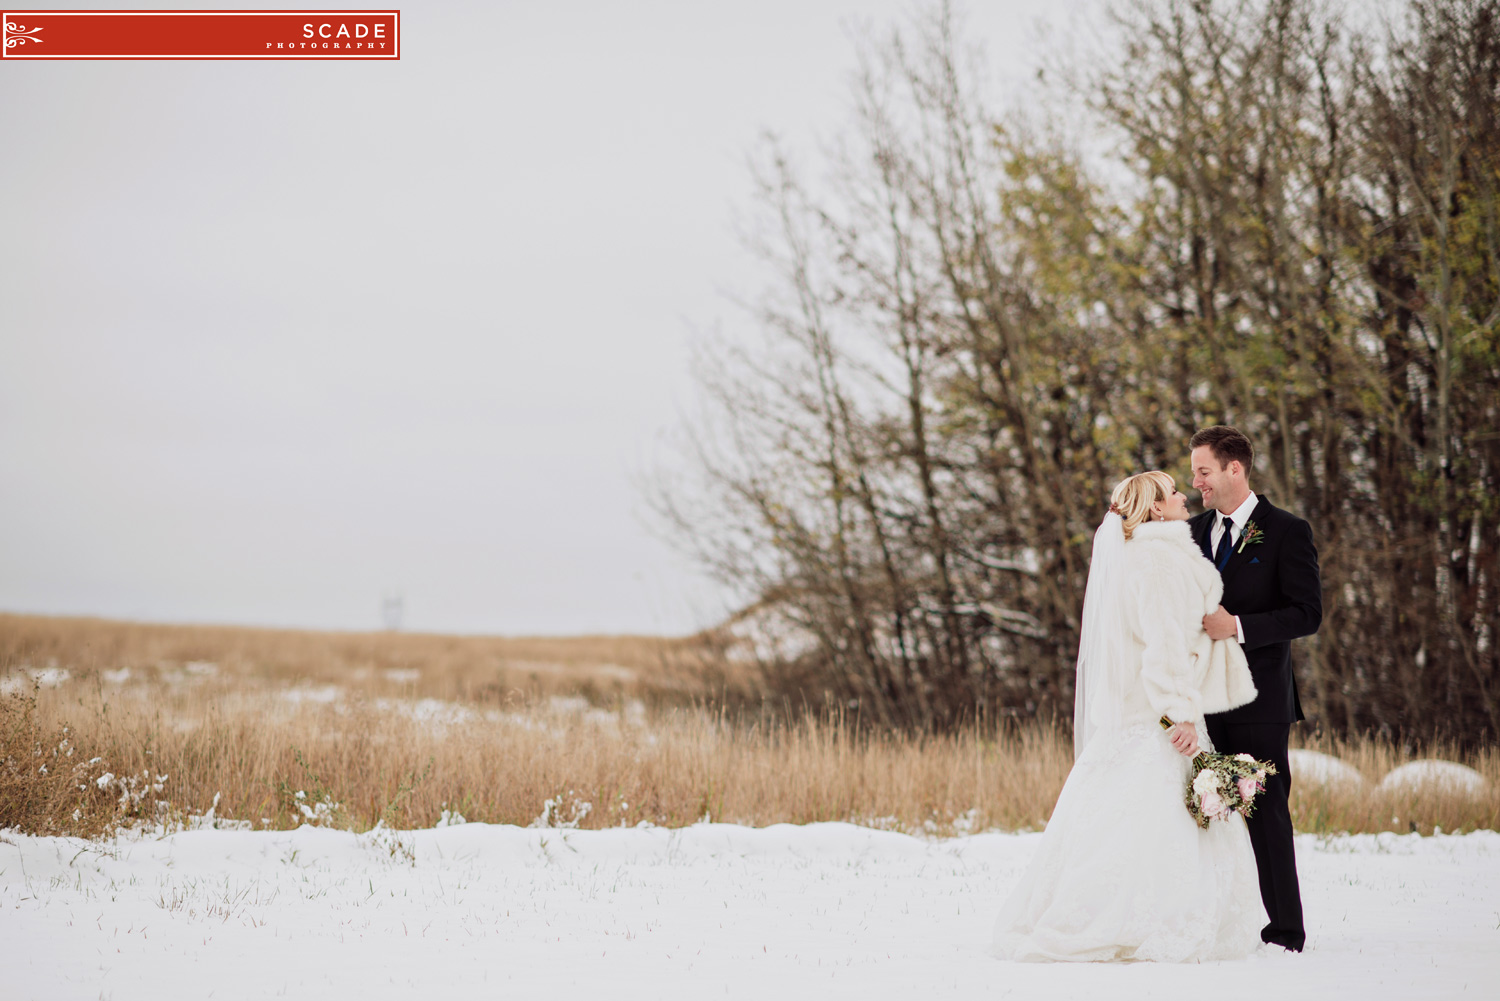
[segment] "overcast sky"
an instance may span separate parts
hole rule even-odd
[[[661,459],[660,437],[694,401],[686,362],[695,330],[748,325],[723,292],[762,284],[731,225],[750,195],[745,156],[768,127],[804,150],[847,120],[854,23],[894,24],[911,5],[883,0],[792,0],[574,3],[529,1],[404,6],[400,62],[26,62],[0,68],[0,610],[326,628],[378,628],[381,595],[401,591],[409,630],[534,634],[689,631],[717,620],[726,599],[649,532],[635,481]],[[1088,0],[992,0],[969,11],[970,38],[987,46],[998,91],[1017,90],[1035,65],[1039,24],[1062,30],[1096,6]]]

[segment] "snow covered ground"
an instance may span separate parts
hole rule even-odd
[[[1036,848],[1039,835],[982,834],[947,840],[926,840],[842,824],[750,828],[708,823],[684,829],[542,830],[469,824],[417,832],[362,835],[305,827],[292,833],[208,830],[97,843],[5,833],[0,839],[0,996],[5,999],[350,998],[597,996],[628,998],[1165,998],[1206,991],[1216,998],[1493,998],[1500,979],[1500,835],[1299,837],[1298,847],[1311,941],[1301,957],[1268,950],[1242,963],[1179,967],[1144,964],[1073,966],[1005,964],[987,956],[986,946],[995,912]]]

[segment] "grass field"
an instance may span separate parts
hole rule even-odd
[[[732,713],[713,707],[712,692],[731,672],[709,669],[691,641],[642,638],[506,639],[159,626],[57,618],[0,616],[0,755],[0,824],[36,833],[100,833],[126,816],[170,825],[232,819],[260,828],[286,829],[307,822],[354,829],[431,827],[449,810],[475,822],[598,828],[652,824],[678,826],[704,819],[752,825],[842,820],[889,829],[940,834],[1041,828],[1072,763],[1068,734],[1048,725],[974,725],[952,735],[871,734],[836,716]],[[1446,747],[1400,748],[1370,739],[1306,743],[1353,766],[1361,780],[1324,786],[1294,775],[1293,810],[1298,829],[1312,832],[1457,831],[1500,827],[1500,755],[1494,748],[1465,755]],[[1478,795],[1440,787],[1381,791],[1380,778],[1415,757],[1459,761],[1484,775],[1488,788]]]

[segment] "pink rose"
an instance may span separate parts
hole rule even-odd
[[[1200,809],[1204,815],[1216,819],[1221,817],[1227,812],[1227,805],[1216,791],[1210,791],[1203,794],[1200,799]]]
[[[1237,779],[1237,785],[1241,800],[1247,803],[1252,800],[1258,791],[1258,786],[1256,780],[1250,776],[1244,776]]]

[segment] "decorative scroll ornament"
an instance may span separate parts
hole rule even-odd
[[[38,27],[27,29],[22,25],[7,21],[5,25],[6,36],[5,41],[5,49],[14,48],[27,42],[41,43],[45,40],[35,35],[44,28]]]

